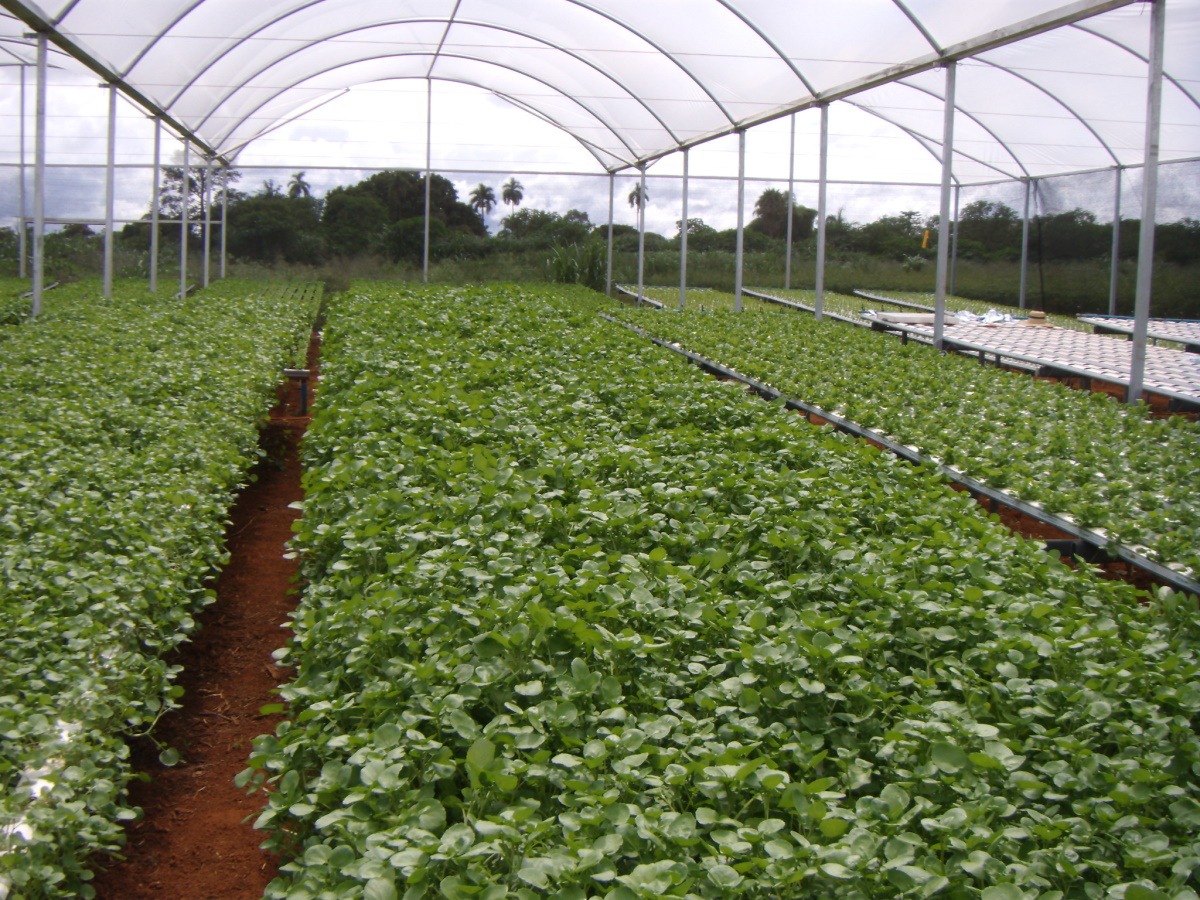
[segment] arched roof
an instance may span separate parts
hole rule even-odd
[[[846,102],[887,121],[939,154],[945,61],[958,60],[955,174],[961,183],[1139,164],[1142,160],[1149,20],[1146,0],[839,0],[351,0],[0,0],[0,56],[27,30],[45,31],[55,44],[194,137],[204,149],[228,156],[289,118],[356,85],[394,79],[440,80],[479,86],[573,135],[606,170],[618,171],[802,109]],[[1161,148],[1163,160],[1200,156],[1200,0],[1158,0],[1169,4]]]

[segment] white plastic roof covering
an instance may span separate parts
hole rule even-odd
[[[587,147],[605,169],[616,171],[824,101],[850,103],[894,124],[940,156],[945,59],[959,59],[954,176],[965,184],[1142,163],[1150,15],[1145,0],[852,0],[375,0],[0,0],[0,56],[9,49],[24,31],[43,30],[59,46],[192,135],[205,150],[228,157],[284,120],[324,103],[351,86],[393,79],[443,80],[477,86],[563,129]],[[1164,161],[1200,155],[1200,0],[1162,0],[1168,12],[1161,154]]]

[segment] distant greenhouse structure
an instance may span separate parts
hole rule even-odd
[[[423,104],[423,128],[408,128],[403,147],[385,166],[419,172],[429,186],[434,171],[453,171],[436,117],[466,96],[501,101],[522,124],[480,141],[494,146],[552,132],[568,136],[578,154],[562,174],[607,181],[609,226],[630,188],[645,196],[647,178],[671,179],[672,219],[687,223],[694,180],[727,183],[738,235],[735,294],[740,304],[747,181],[785,184],[793,199],[799,185],[816,195],[816,306],[820,315],[830,198],[890,190],[920,192],[937,208],[936,339],[939,343],[960,211],[975,201],[1000,198],[1023,222],[1021,303],[1024,307],[1031,216],[1085,207],[1112,219],[1110,314],[1114,308],[1123,216],[1147,222],[1200,218],[1195,188],[1200,152],[1199,0],[1019,0],[958,4],[929,0],[873,0],[837,4],[767,0],[702,0],[684,5],[607,0],[474,0],[265,0],[250,7],[227,0],[42,0],[0,0],[0,68],[5,116],[14,119],[0,164],[8,217],[19,224],[21,271],[30,260],[35,314],[45,286],[43,238],[48,228],[76,221],[48,204],[47,181],[88,165],[104,171],[105,284],[111,289],[113,227],[131,216],[118,213],[118,182],[139,181],[142,198],[159,198],[164,184],[163,137],[181,141],[182,166],[219,200],[204,205],[206,247],[225,240],[220,207],[222,172],[245,162],[277,132],[345,107],[350,95],[369,86],[401,84]],[[47,160],[68,139],[47,127],[53,76],[100,78],[107,93],[107,121],[86,123],[85,150],[58,164]],[[1151,302],[1154,228],[1138,232],[1138,268],[1129,397],[1140,397]],[[124,97],[146,117],[130,162],[117,162],[118,101]],[[155,205],[148,239],[156,249],[161,228],[189,228],[187,203],[173,220]],[[716,145],[736,149],[730,171],[698,170],[696,160]],[[375,110],[370,121],[338,122],[348,136],[379,127],[389,110]],[[349,142],[338,166],[371,168]],[[687,281],[687,228],[681,231],[680,289]],[[634,213],[644,234],[646,204],[637,202]],[[514,171],[475,163],[459,171]],[[157,279],[157,252],[150,252],[150,279]],[[429,239],[427,200],[424,251],[427,274]]]

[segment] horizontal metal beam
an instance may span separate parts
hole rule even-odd
[[[1084,547],[1094,548],[1083,552],[1084,559],[1093,552],[1129,563],[1176,590],[1200,597],[1200,583],[1181,574],[1099,534],[968,476],[951,467],[931,460],[915,449],[818,407],[793,398],[787,398],[778,390],[704,356],[652,335],[643,329],[602,313],[601,318],[627,329],[661,347],[686,358],[704,368],[744,384],[767,400],[781,400],[787,408],[820,418],[840,431],[875,444],[914,464],[935,470],[950,483],[962,485],[968,492],[1011,508],[1035,520],[1059,530]]]
[[[839,100],[943,66],[950,62],[965,59],[1108,12],[1145,0],[1077,0],[1062,7],[945,48],[939,53],[930,53],[908,62],[890,66],[796,103],[787,104],[743,119],[730,126],[700,135],[668,150],[652,154],[637,161],[636,165],[645,165],[679,151],[703,144],[758,125]],[[609,170],[615,173],[634,164]]]
[[[223,164],[228,164],[211,146],[180,121],[171,115],[156,102],[131,84],[69,37],[60,32],[52,22],[17,0],[0,0],[0,6],[22,21],[34,31],[45,35],[49,41],[95,73],[107,83],[113,85],[122,93],[165,123],[208,156]]]

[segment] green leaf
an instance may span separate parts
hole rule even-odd
[[[166,767],[173,767],[180,763],[181,756],[178,750],[174,748],[166,748],[160,752],[158,757],[160,764]]]
[[[1020,888],[1013,884],[1008,883],[989,886],[984,888],[981,894],[981,900],[1024,900],[1025,894]]]
[[[854,878],[854,872],[843,865],[835,862],[828,862],[820,865],[820,870],[830,877],[842,880],[848,880]]]
[[[1124,900],[1169,900],[1171,895],[1163,891],[1140,884],[1135,883],[1127,885],[1124,894]]]
[[[708,878],[716,887],[724,889],[731,889],[735,888],[742,883],[743,877],[734,869],[730,866],[722,864],[718,864],[709,868],[708,873]]]
[[[932,747],[932,760],[935,766],[943,772],[950,774],[956,773],[969,766],[969,758],[963,750],[955,745],[945,742],[937,742]]]
[[[636,891],[654,894],[662,894],[670,888],[674,881],[672,873],[675,863],[669,860],[663,860],[657,862],[637,865],[628,876],[619,876],[617,880],[626,886]]]
[[[845,819],[830,817],[826,817],[820,821],[819,826],[822,833],[827,837],[832,838],[836,838],[840,837],[848,831],[851,823]]]
[[[365,886],[363,892],[364,900],[397,900],[397,892],[395,886],[391,880],[380,878],[372,878]]]
[[[495,760],[495,746],[488,738],[480,738],[473,743],[467,752],[466,761],[469,768],[477,772],[487,770]]]

